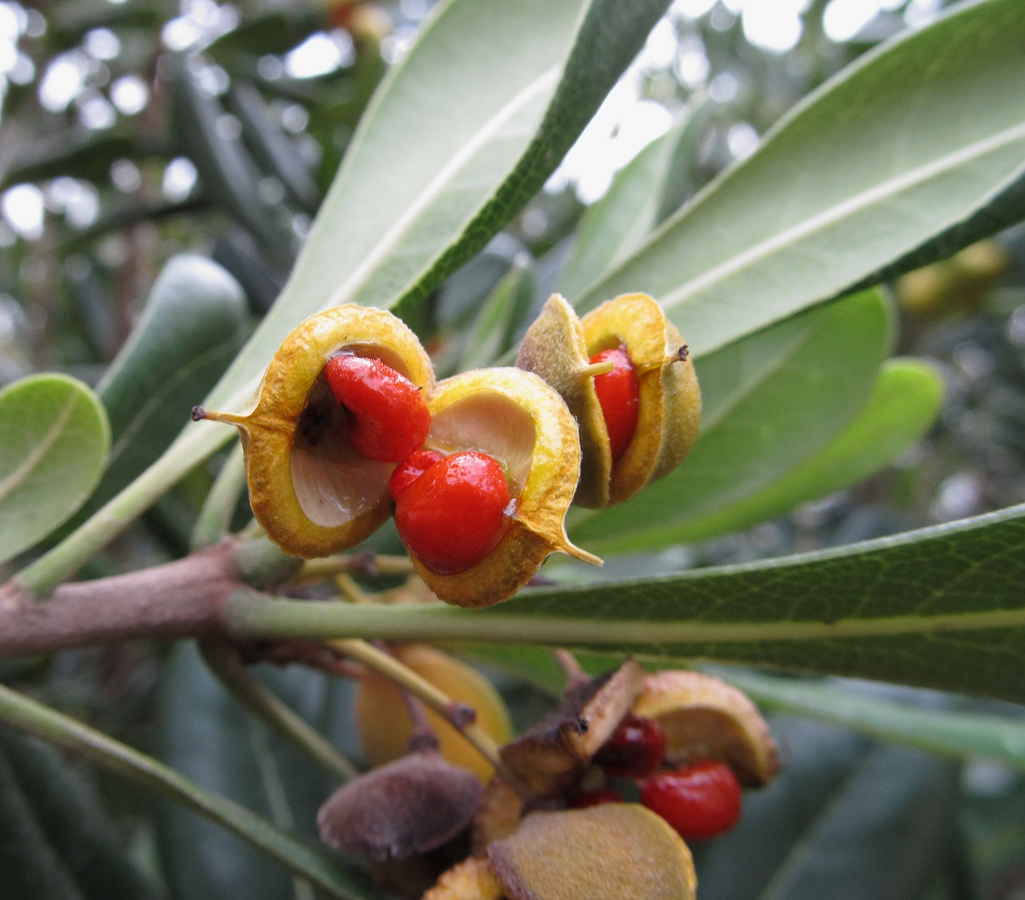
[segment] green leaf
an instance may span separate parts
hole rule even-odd
[[[274,350],[293,327],[319,309],[346,302],[389,307],[405,296],[400,314],[413,315],[416,301],[476,252],[543,183],[643,41],[645,34],[666,6],[665,0],[591,0],[519,0],[498,5],[469,0],[450,0],[426,26],[408,55],[387,75],[364,116],[283,293],[234,366],[208,400],[210,407],[236,408],[248,398]]]
[[[110,427],[101,404],[89,388],[75,379],[60,374],[41,374],[22,379],[0,391],[0,562],[30,547],[68,519],[88,497],[100,478],[110,445]]]
[[[172,155],[172,148],[167,145],[145,141],[125,130],[115,129],[100,132],[69,130],[50,137],[35,139],[26,143],[0,178],[0,188],[27,181],[36,182],[66,176],[84,178],[100,184],[108,184],[110,179],[110,166],[118,160],[126,158],[137,161],[150,157],[166,159]]]
[[[501,279],[482,304],[471,327],[466,331],[458,368],[462,371],[494,365],[499,358],[512,347],[517,330],[530,307],[535,285],[532,271],[526,258],[517,258],[505,276]]]
[[[108,469],[90,505],[94,508],[116,494],[157,458],[188,422],[190,409],[202,398],[226,368],[238,348],[247,318],[245,299],[239,285],[225,270],[201,256],[185,254],[170,259],[154,284],[141,317],[132,334],[96,388],[110,419],[113,442]]]
[[[583,309],[625,291],[646,291],[660,300],[699,356],[845,290],[979,212],[1021,178],[1025,165],[1025,125],[1017,99],[1025,90],[1025,59],[1014,36],[1025,32],[1025,6],[1017,0],[984,0],[959,5],[935,21],[871,52],[796,107],[767,137],[755,154],[726,173],[653,237],[648,244],[578,301]],[[962,241],[976,240],[981,234],[964,235]]]
[[[194,646],[184,643],[175,648],[165,674],[160,705],[161,759],[199,785],[276,820],[276,824],[314,836],[317,809],[336,785],[241,707],[203,665]],[[175,898],[198,900],[235,894],[256,900],[274,900],[291,895],[291,880],[288,873],[258,849],[180,806],[167,804],[159,818],[162,858]],[[278,689],[285,689],[286,702],[296,710],[316,718],[326,718],[339,697],[328,680],[308,671],[273,672]]]
[[[817,681],[776,677],[729,668],[715,673],[741,689],[760,705],[856,730],[877,738],[956,758],[985,757],[1025,771],[1025,719],[946,709],[929,709],[875,695],[857,686],[831,680]]]
[[[242,125],[244,140],[256,160],[267,173],[277,178],[294,201],[311,214],[315,214],[321,199],[316,185],[306,163],[298,151],[296,143],[273,122],[262,97],[252,83],[237,81],[232,84],[228,96],[230,106]]]
[[[4,900],[35,900],[66,895],[91,900],[145,900],[162,895],[126,855],[122,843],[98,798],[51,748],[4,731],[0,735],[0,793],[4,798],[0,819],[0,882],[5,886]],[[63,882],[64,887],[43,888],[44,881]]]
[[[1024,702],[1025,680],[1018,676],[1025,657],[1025,505],[986,515],[841,548],[750,564],[710,568],[667,577],[527,590],[505,605],[470,612],[438,604],[404,608],[305,603],[238,596],[229,601],[233,633],[248,637],[370,637],[382,640],[530,644],[633,654],[659,661],[704,659],[882,680]]]
[[[251,397],[267,364],[287,333],[316,310],[348,300],[392,304],[406,294],[405,314],[415,314],[418,299],[479,250],[543,184],[634,54],[666,5],[666,0],[591,0],[584,13],[583,0],[520,0],[495,5],[474,0],[453,0],[441,6],[403,61],[389,72],[368,109],[281,297],[205,403],[209,408],[237,410]],[[52,551],[18,576],[25,589],[39,593],[50,589],[192,467],[233,437],[226,428],[202,421],[187,429],[166,454],[128,489]]]
[[[195,165],[204,188],[221,206],[260,241],[265,251],[283,263],[291,260],[290,234],[273,208],[263,202],[258,188],[259,174],[251,157],[238,138],[226,139],[218,133],[217,122],[223,111],[218,102],[199,88],[185,58],[180,57],[173,60],[170,81],[172,110],[176,129],[190,158]]]
[[[0,823],[0,874],[5,891],[15,900],[33,900],[42,896],[54,900],[83,900],[71,874],[67,872],[53,848],[49,846],[41,826],[35,819],[29,801],[16,786],[14,770],[4,755],[0,754]]]
[[[326,853],[323,848],[297,838],[236,803],[205,790],[153,759],[27,697],[0,684],[0,723],[4,724],[52,744],[72,750],[80,757],[110,769],[191,808],[257,847],[268,857],[276,860],[313,884],[326,896],[343,900],[371,900],[379,895],[365,886],[365,880],[352,875],[340,866],[337,857]]]
[[[822,450],[762,490],[734,503],[701,516],[674,530],[677,541],[696,541],[748,527],[786,513],[803,503],[825,496],[855,484],[889,463],[925,434],[937,416],[943,399],[943,383],[937,371],[930,365],[913,360],[899,359],[886,362],[866,405],[852,422]]]
[[[577,230],[572,253],[559,277],[558,290],[572,302],[605,273],[619,265],[635,251],[659,222],[664,194],[673,164],[695,141],[695,135],[707,128],[708,118],[703,105],[683,118],[667,133],[650,144],[617,173],[607,193],[584,212]]]
[[[867,292],[776,325],[699,361],[697,369],[704,407],[701,436],[685,463],[632,500],[607,509],[573,517],[572,539],[600,554],[655,549],[688,540],[704,519],[758,494],[827,445],[866,402],[890,344],[891,325],[886,304],[878,292]]]
[[[262,10],[247,16],[238,26],[219,37],[204,49],[204,53],[222,64],[229,62],[240,54],[256,58],[266,54],[283,54],[299,44],[313,33],[327,24],[323,11],[304,7],[285,7],[276,9]]]
[[[773,731],[792,755],[780,776],[766,789],[745,796],[743,817],[737,828],[697,851],[696,860],[701,900],[817,900],[826,896],[838,900],[873,900],[882,896],[899,900],[918,900],[943,867],[950,843],[950,815],[957,796],[957,767],[940,760],[894,747],[864,745],[830,729],[789,720],[773,720]]]

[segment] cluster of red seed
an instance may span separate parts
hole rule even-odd
[[[334,397],[348,413],[347,439],[355,450],[367,459],[397,464],[388,486],[396,506],[395,515],[398,534],[408,548],[431,570],[444,576],[465,571],[486,557],[500,540],[510,505],[509,487],[502,465],[490,455],[475,451],[461,451],[446,456],[424,447],[432,422],[426,398],[413,382],[380,360],[343,352],[330,359],[323,374]],[[614,460],[624,453],[637,426],[638,382],[625,348],[621,347],[596,353],[591,362],[614,361],[615,369],[595,378],[595,386],[608,428]]]
[[[479,562],[493,549],[501,534],[510,494],[502,467],[492,456],[471,450],[446,456],[423,447],[430,429],[431,417],[424,394],[406,377],[378,359],[343,353],[330,358],[324,375],[332,394],[348,413],[347,439],[360,455],[375,461],[397,463],[388,486],[396,507],[396,524],[401,539],[430,569],[440,574],[456,574]]]
[[[628,714],[593,760],[610,777],[637,780],[641,785],[641,803],[665,819],[685,840],[700,840],[712,838],[732,828],[739,819],[741,811],[741,792],[739,783],[731,767],[716,759],[701,760],[675,770],[659,771],[666,755],[666,735],[657,721]],[[614,788],[607,787],[581,792],[574,800],[574,807],[585,807],[611,802],[623,802],[623,796]]]

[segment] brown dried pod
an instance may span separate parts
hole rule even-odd
[[[484,608],[509,598],[534,575],[544,560],[553,552],[563,552],[598,566],[602,560],[570,543],[563,524],[579,477],[580,453],[576,424],[561,397],[537,376],[512,367],[469,371],[440,382],[430,396],[431,428],[425,446],[444,455],[466,450],[478,451],[496,459],[503,469],[512,501],[496,544],[485,557],[467,569],[450,574],[433,571],[406,542],[416,571],[441,600],[464,607]]]
[[[311,316],[290,333],[272,359],[249,411],[240,414],[195,409],[192,416],[238,426],[246,458],[246,472],[252,510],[269,537],[288,554],[303,557],[325,556],[355,546],[376,530],[391,514],[392,506],[387,483],[395,464],[370,460],[357,453],[346,438],[346,415],[325,384],[324,369],[331,357],[342,352],[380,360],[428,394],[435,384],[432,363],[414,333],[394,315],[381,309],[345,304]]]
[[[538,374],[558,391],[579,423],[582,457],[581,477],[574,502],[583,507],[598,508],[628,500],[646,485],[667,474],[686,457],[698,435],[701,410],[700,392],[694,370],[681,336],[655,300],[646,294],[625,294],[608,301],[580,318],[564,298],[556,294],[549,298],[541,314],[524,335],[516,366]],[[597,352],[624,347],[637,376],[638,416],[634,434],[621,458],[613,460],[608,430],[594,384],[595,368],[589,361]]]
[[[424,678],[455,701],[466,704],[476,712],[475,723],[500,745],[509,741],[513,735],[509,714],[501,697],[489,681],[474,669],[452,656],[427,645],[412,644],[393,647],[392,652],[400,662]],[[357,727],[365,758],[373,765],[380,765],[399,757],[405,752],[414,729],[402,692],[393,680],[373,671],[368,671],[359,678],[353,703]],[[433,710],[427,709],[425,714],[440,743],[438,749],[443,758],[472,772],[485,782],[492,773],[492,767],[476,749],[472,747],[457,729]]]
[[[691,671],[672,670],[648,675],[642,692],[633,707],[634,714],[657,720],[662,726],[667,738],[667,757],[673,764],[681,765],[702,759],[720,759],[731,767],[742,784],[755,787],[768,783],[780,769],[776,744],[764,719],[752,701],[740,690],[714,677]]]
[[[696,877],[690,852],[678,834],[659,816],[638,804],[608,804],[587,809],[532,813],[525,818],[515,834],[488,847],[488,857],[507,898],[519,900],[694,900],[696,887]]]
[[[424,749],[360,776],[338,789],[321,807],[317,819],[321,840],[335,849],[381,862],[403,859],[414,854],[427,852],[448,842],[471,823],[481,798],[482,784],[473,774],[444,760],[434,751]]]
[[[502,900],[506,897],[503,886],[499,880],[489,859],[485,857],[469,857],[443,873],[436,884],[424,894],[421,900]]]
[[[540,797],[551,796],[568,788],[588,766],[592,758],[613,733],[624,716],[634,704],[644,686],[644,671],[635,660],[628,659],[618,669],[595,678],[571,686],[557,709],[515,741],[504,746],[500,752],[503,763]]]
[[[491,842],[505,838],[515,832],[524,813],[525,801],[521,794],[500,775],[496,774],[486,783],[473,825],[472,844],[474,853],[482,853]]]

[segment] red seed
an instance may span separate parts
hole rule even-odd
[[[446,575],[462,572],[484,559],[498,543],[504,528],[505,514],[510,498],[502,466],[492,457],[476,451],[463,451],[445,457],[412,482],[398,498],[395,515],[397,530],[405,545],[434,573]]]
[[[613,462],[617,461],[626,451],[636,430],[639,411],[639,384],[634,367],[623,345],[596,353],[590,360],[591,364],[611,361],[615,364],[612,371],[594,377],[594,385],[605,421],[609,437]]]
[[[612,788],[600,788],[578,792],[570,802],[570,808],[578,809],[601,805],[608,803],[619,803],[624,802],[622,795],[616,790]]]
[[[650,775],[664,761],[666,749],[666,735],[660,723],[654,719],[644,718],[628,713],[612,735],[594,756],[594,762],[612,777],[640,779]]]
[[[394,469],[389,482],[389,488],[393,501],[397,502],[399,497],[412,483],[437,462],[444,458],[442,454],[436,451],[428,449],[420,449],[411,453]]]
[[[641,803],[665,819],[685,840],[701,840],[714,837],[727,831],[738,822],[741,812],[741,790],[733,770],[726,764],[717,760],[702,760],[677,771],[664,772],[654,775],[642,786]]]
[[[368,459],[385,462],[398,462],[423,445],[430,428],[430,415],[426,401],[421,392],[410,380],[378,359],[342,354],[330,359],[325,369],[325,377],[334,397],[351,414],[348,439],[357,452]]]

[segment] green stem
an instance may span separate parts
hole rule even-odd
[[[411,575],[414,570],[411,562],[407,556],[398,556],[363,553],[356,553],[306,560],[293,580],[297,583],[305,583],[322,580],[339,574],[360,573],[371,575]]]
[[[36,596],[45,596],[65,580],[201,461],[233,437],[231,429],[219,429],[212,425],[197,423],[188,427],[160,458],[118,495],[102,507],[65,539],[17,575],[14,580],[18,587]]]
[[[455,727],[472,746],[511,784],[518,785],[518,779],[507,770],[499,754],[499,747],[487,732],[477,724],[461,722],[453,713],[456,702],[441,690],[387,652],[361,640],[346,639],[329,641],[329,646],[338,652],[357,661],[390,679],[434,711]]]
[[[323,852],[282,831],[260,816],[226,798],[207,791],[155,760],[71,718],[0,685],[0,723],[65,749],[138,782],[190,808],[227,829],[300,876],[307,879],[328,896],[342,900],[370,900],[377,895],[341,869]]]
[[[192,541],[193,550],[215,544],[230,531],[232,519],[240,497],[246,485],[243,450],[240,442],[233,449],[221,468],[201,509],[193,530]]]
[[[517,643],[521,644],[573,647],[599,646],[668,648],[677,645],[700,647],[721,643],[797,642],[851,638],[933,634],[1025,627],[1025,608],[862,618],[842,618],[835,621],[667,621],[619,618],[588,618],[517,612],[515,602],[501,609],[465,610],[438,603],[407,605],[313,603],[273,599],[241,589],[226,599],[221,621],[233,638],[287,638],[321,640],[342,636],[397,641]]]
[[[211,641],[200,643],[202,655],[209,668],[240,703],[283,736],[334,777],[346,782],[359,774],[358,769],[334,746],[284,703],[262,682],[256,677],[229,646]]]

